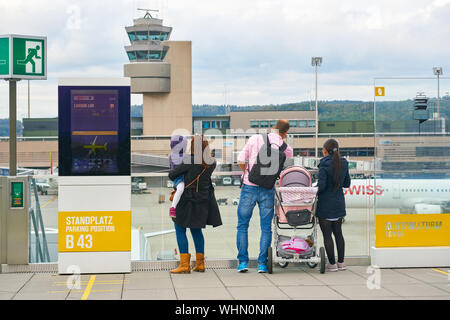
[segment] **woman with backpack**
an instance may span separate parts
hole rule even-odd
[[[205,272],[204,255],[204,240],[202,229],[209,225],[216,227],[222,225],[220,213],[214,193],[214,188],[211,180],[211,176],[217,164],[211,155],[208,143],[201,135],[195,135],[191,141],[191,157],[179,165],[169,172],[169,177],[172,181],[181,175],[184,175],[184,190],[176,208],[176,217],[172,218],[174,222],[177,242],[180,254],[180,264],[178,268],[170,271],[172,273],[190,273],[190,260],[191,256],[188,247],[188,242],[185,229],[189,228],[193,238],[196,251],[196,265],[192,270],[198,272]]]
[[[346,209],[343,188],[348,188],[350,185],[350,179],[347,160],[340,157],[338,141],[330,139],[323,144],[323,152],[324,156],[320,161],[319,165],[318,184],[318,200],[317,204],[316,215],[319,219],[319,223],[323,236],[325,248],[329,262],[327,267],[327,271],[331,271],[346,270],[344,263],[345,243],[342,231],[342,225],[343,219],[346,215]],[[338,253],[338,259],[336,264],[332,234],[333,234],[335,239]]]

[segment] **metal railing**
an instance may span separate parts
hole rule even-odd
[[[33,192],[35,204],[33,209],[33,207],[30,200],[29,217],[30,215],[29,241],[29,262],[32,262],[32,235],[31,226],[33,226],[34,233],[35,251],[34,250],[35,257],[34,262],[39,263],[50,262],[50,257],[44,224],[42,216],[36,179],[32,177],[30,185],[30,197]],[[40,242],[42,237],[42,243]]]

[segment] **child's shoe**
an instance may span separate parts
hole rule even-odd
[[[169,215],[171,218],[175,218],[176,216],[176,208],[172,207],[171,207],[169,211]]]

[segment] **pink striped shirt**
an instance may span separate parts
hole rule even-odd
[[[260,133],[251,137],[248,141],[245,146],[240,153],[238,157],[238,163],[244,163],[248,160],[248,170],[245,170],[243,180],[244,184],[252,186],[256,186],[255,184],[251,183],[248,179],[249,172],[256,161],[258,153],[264,142],[263,136]],[[269,133],[268,136],[270,143],[272,143],[272,148],[277,149],[283,144],[283,140],[279,134],[273,133]],[[285,151],[286,158],[290,158],[293,157],[293,149],[288,145]]]

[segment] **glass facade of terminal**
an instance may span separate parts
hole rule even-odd
[[[230,121],[228,120],[203,120],[202,123],[202,128],[205,129],[229,129],[230,127]]]
[[[341,156],[346,157],[373,157],[374,155],[374,148],[369,147],[365,148],[361,147],[356,147],[354,148],[340,148],[340,152]],[[295,148],[294,151],[294,156],[299,156],[306,157],[308,156],[313,157],[315,154],[315,149],[313,148]],[[318,148],[318,155],[319,157],[323,157],[323,153],[322,148]]]
[[[288,120],[289,122],[290,128],[314,128],[315,126],[315,120],[294,120],[290,119]],[[263,119],[265,120],[250,120],[250,128],[270,128],[275,126],[277,121],[278,120],[267,120]]]

